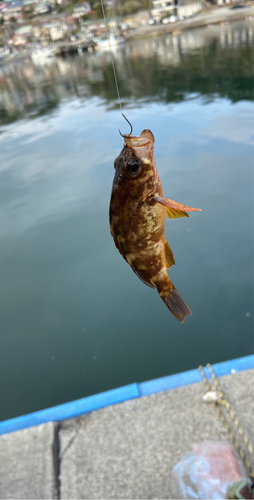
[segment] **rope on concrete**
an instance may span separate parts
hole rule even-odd
[[[212,388],[211,387],[204,373],[202,365],[198,366],[203,379],[207,392],[211,394],[211,389],[218,395],[215,399],[206,399],[209,401],[213,402],[216,409],[222,422],[228,433],[235,447],[243,461],[248,471],[251,478],[254,479],[254,469],[251,465],[240,445],[230,426],[225,417],[225,416],[220,407],[220,405],[224,406],[228,412],[228,416],[231,421],[234,425],[240,435],[250,454],[254,460],[254,453],[253,448],[242,428],[231,406],[222,390],[210,364],[207,364],[207,367],[211,375],[212,379]]]

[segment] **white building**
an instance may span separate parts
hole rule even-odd
[[[153,8],[150,12],[155,20],[160,20],[164,17],[168,15],[169,16],[172,14],[182,17],[180,16],[188,17],[202,10],[203,6],[202,2],[193,2],[185,4],[182,4],[181,0],[152,0]]]
[[[87,15],[91,10],[91,6],[88,2],[84,2],[76,5],[75,6],[73,10],[73,15],[77,17],[82,17],[80,16]]]

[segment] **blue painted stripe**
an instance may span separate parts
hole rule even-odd
[[[51,421],[59,421],[79,416],[100,408],[119,403],[130,399],[137,398],[140,396],[138,384],[134,383],[133,384],[115,389],[102,393],[70,402],[22,416],[1,422],[0,423],[0,435],[11,432],[34,426]]]
[[[140,392],[141,396],[146,396],[151,394],[168,390],[202,381],[201,375],[198,369],[192,370],[164,377],[149,381],[145,382],[139,384]]]
[[[213,370],[217,378],[218,377],[223,376],[232,373],[254,368],[254,355],[249,355],[251,356],[248,356],[215,364],[212,365]],[[205,370],[206,376],[210,378],[210,373],[207,367]]]
[[[189,371],[145,382],[139,384],[135,383],[109,391],[53,407],[26,415],[0,422],[0,435],[45,423],[51,421],[59,421],[79,416],[95,410],[101,408],[128,400],[187,385],[202,381],[201,375],[198,369],[194,369]],[[217,377],[245,370],[254,368],[254,355],[249,356],[212,365],[214,372]],[[206,376],[210,379],[210,374],[207,368],[204,369]]]
[[[202,381],[202,377],[198,368],[188,371],[153,380],[139,384],[140,392],[141,396],[145,396],[160,392],[195,383]],[[212,365],[214,372],[217,377],[244,370],[254,368],[254,355],[244,357]],[[211,378],[209,370],[205,366],[204,371],[207,378]]]

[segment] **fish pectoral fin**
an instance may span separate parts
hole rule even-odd
[[[165,213],[167,218],[169,219],[173,219],[185,217],[189,217],[188,213],[185,211],[178,210],[171,208],[166,208],[166,213]]]
[[[142,271],[138,269],[132,264],[131,267],[133,271],[139,278],[143,283],[152,288],[156,288],[156,286],[154,284],[146,274]]]
[[[166,240],[165,238],[165,250],[166,264],[167,268],[169,268],[173,265],[175,265],[175,261],[172,250],[171,249]]]
[[[181,204],[172,200],[158,196],[157,196],[153,198],[154,200],[172,210],[184,212],[191,211],[201,211],[201,209],[191,207],[184,205]],[[170,218],[176,218],[174,215],[174,217],[170,216]]]

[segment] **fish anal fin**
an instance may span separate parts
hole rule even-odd
[[[185,217],[189,217],[188,213],[186,211],[173,209],[174,208],[166,208],[166,217],[169,219],[175,219]]]
[[[181,204],[172,200],[158,196],[157,196],[153,198],[154,200],[170,209],[174,209],[180,211],[186,212],[187,211],[201,211],[201,209],[191,207],[184,205]]]
[[[166,264],[167,268],[169,268],[173,265],[175,265],[175,261],[172,250],[171,249],[166,240],[165,238],[165,250]]]
[[[132,264],[131,267],[133,271],[139,278],[143,283],[152,288],[156,288],[156,286],[154,284],[146,274],[142,271],[138,269]]]

